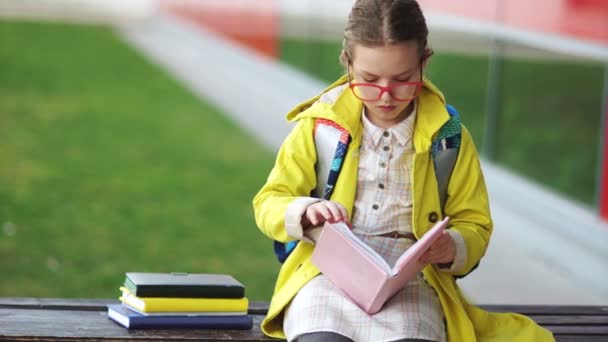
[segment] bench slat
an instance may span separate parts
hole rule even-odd
[[[11,339],[22,338],[38,339],[40,337],[58,339],[103,339],[107,340],[118,339],[136,339],[140,338],[164,340],[235,341],[274,341],[264,335],[259,328],[263,315],[253,315],[254,327],[250,330],[205,330],[201,329],[147,330],[128,330],[108,319],[105,311],[50,310],[28,309],[0,309],[0,338],[7,337]]]
[[[557,335],[555,336],[557,341],[560,342],[606,342],[607,337],[606,336],[594,335],[583,336],[574,334],[572,335]]]
[[[486,310],[496,312],[515,312],[527,315],[544,315],[548,314],[555,315],[608,315],[608,306],[581,306],[559,305],[552,306],[542,305],[480,305],[480,307]]]
[[[529,317],[533,318],[538,324],[545,325],[577,325],[581,326],[592,325],[599,325],[608,326],[608,315],[604,316],[580,315],[564,316],[566,315],[530,315]]]
[[[85,311],[107,311],[107,305],[114,304],[120,304],[120,301],[112,299],[73,299],[51,298],[40,298],[22,297],[12,298],[0,297],[0,308],[42,309],[49,310],[71,310],[69,309]],[[268,302],[253,301],[249,302],[248,314],[255,314],[266,315],[268,308]]]
[[[191,340],[208,341],[277,341],[263,335],[260,329],[260,324],[268,309],[268,302],[251,301],[248,312],[254,318],[254,327],[250,330],[205,330],[195,329],[157,330],[127,330],[107,318],[107,305],[119,303],[119,300],[109,299],[22,298],[0,298],[0,339],[6,338],[19,341],[62,340],[66,341],[81,340],[130,340],[134,339],[187,341]],[[557,340],[561,342],[580,341],[608,341],[608,306],[554,306],[484,305],[483,308],[495,312],[516,312],[528,315],[537,322],[554,333]]]
[[[0,308],[23,308],[55,310],[65,310],[74,309],[84,311],[104,311],[107,309],[105,305],[121,303],[116,299],[73,299],[51,298],[43,298],[20,297],[16,298],[0,298]]]
[[[0,297],[0,307],[32,308],[51,309],[69,309],[73,308],[81,310],[105,311],[108,304],[116,304],[120,301],[113,299],[78,299],[18,297],[14,298]],[[608,316],[608,306],[562,306],[558,305],[554,306],[538,305],[479,305],[483,309],[495,312],[515,312],[527,315],[604,315]],[[268,302],[256,301],[249,302],[249,312],[252,314],[265,314],[268,309]]]
[[[587,335],[595,335],[604,337],[604,341],[608,341],[608,326],[573,326],[551,325],[543,325],[543,327],[551,331],[556,337],[559,335],[579,335],[579,337]]]

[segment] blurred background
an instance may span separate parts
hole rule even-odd
[[[269,241],[255,226],[251,202],[274,163],[274,155],[290,128],[283,117],[292,106],[316,94],[344,72],[338,62],[342,33],[352,1],[282,0],[0,0],[0,275],[0,297],[73,297],[115,298],[126,271],[165,272],[230,273],[246,285],[249,299],[270,300],[279,266]],[[608,125],[608,3],[604,0],[472,0],[455,2],[420,0],[430,31],[430,43],[435,52],[426,75],[439,86],[471,132],[480,151],[491,200],[495,231],[488,253],[478,270],[460,282],[467,297],[480,304],[608,304]]]

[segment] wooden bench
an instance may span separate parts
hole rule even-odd
[[[0,298],[0,340],[33,341],[51,341],[102,340],[106,341],[129,340],[156,340],[160,341],[173,340],[223,341],[277,341],[263,335],[259,326],[268,308],[268,302],[250,302],[249,314],[254,317],[254,328],[246,331],[229,330],[130,330],[123,328],[108,319],[106,305],[119,303],[115,300],[88,299],[4,298]],[[541,325],[552,331],[558,341],[608,341],[608,306],[549,306],[493,305],[483,307],[488,310],[499,312],[517,312],[528,315]]]

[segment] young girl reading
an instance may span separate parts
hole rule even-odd
[[[357,0],[352,8],[344,34],[343,48],[340,58],[348,73],[318,96],[297,106],[286,118],[297,123],[282,145],[267,182],[253,200],[257,225],[271,239],[281,241],[302,240],[282,266],[267,316],[261,326],[266,335],[297,341],[553,341],[552,335],[525,316],[508,313],[488,313],[468,303],[457,286],[455,277],[464,275],[474,269],[486,251],[492,228],[487,192],[474,143],[466,128],[462,128],[459,154],[447,190],[447,202],[441,208],[431,151],[433,138],[450,118],[443,94],[422,75],[432,53],[427,43],[428,29],[419,5],[413,0]],[[310,232],[327,221],[346,221],[352,224],[353,232],[391,263],[444,215],[451,217],[451,225],[420,259],[428,266],[385,304],[379,313],[368,315],[339,291],[309,260],[315,245]],[[318,160],[314,134],[320,119],[337,124],[347,130],[352,138],[330,200],[315,197],[311,194],[318,193],[315,166]]]

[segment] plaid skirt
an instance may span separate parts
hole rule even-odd
[[[423,339],[442,342],[446,340],[444,318],[438,298],[435,292],[419,273],[416,278],[407,283],[405,287],[387,301],[381,311],[373,315],[368,314],[357,306],[322,274],[309,281],[298,293],[285,310],[283,328],[289,342],[302,334],[323,331],[335,332],[358,342],[392,341],[406,338]],[[383,257],[392,266],[403,252],[414,243],[410,240],[367,235],[357,235]]]

